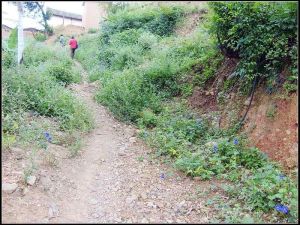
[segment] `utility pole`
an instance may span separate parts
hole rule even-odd
[[[18,21],[18,49],[17,60],[18,64],[21,64],[22,62],[23,57],[24,43],[23,23],[23,2],[21,1],[19,2],[17,2],[19,18]]]

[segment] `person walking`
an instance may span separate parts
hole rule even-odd
[[[73,35],[69,42],[71,53],[71,58],[73,59],[75,54],[75,50],[78,48],[78,44],[76,39],[74,37]]]
[[[65,39],[62,33],[59,38],[59,41],[62,47],[66,46],[65,45]]]

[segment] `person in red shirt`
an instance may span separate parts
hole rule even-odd
[[[75,50],[78,48],[78,44],[76,39],[75,39],[73,35],[72,37],[69,41],[69,43],[71,51],[71,58],[73,59],[75,54]]]

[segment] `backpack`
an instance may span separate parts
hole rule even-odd
[[[76,49],[79,47],[79,46],[77,42],[75,50]]]

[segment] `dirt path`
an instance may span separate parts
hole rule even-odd
[[[95,129],[84,138],[84,146],[77,157],[60,160],[58,168],[42,168],[35,186],[26,187],[27,193],[20,189],[11,194],[4,194],[2,201],[2,222],[33,223],[43,222],[50,223],[110,223],[124,222],[129,223],[169,223],[173,222],[204,223],[208,221],[209,209],[204,206],[204,198],[209,188],[210,181],[204,182],[192,180],[175,171],[169,166],[160,163],[152,157],[151,149],[147,148],[136,136],[136,129],[130,126],[121,123],[114,119],[104,107],[94,102],[93,93],[96,89],[94,85],[85,82],[70,87],[76,94],[85,101],[95,117]]]

